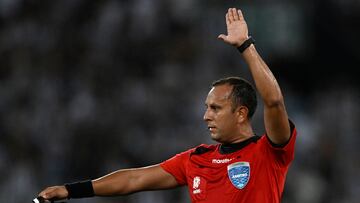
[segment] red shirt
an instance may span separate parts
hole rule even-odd
[[[214,145],[202,145],[179,154],[161,163],[161,167],[166,171],[174,176],[177,181],[180,185],[188,185],[188,188],[192,202],[213,203],[217,203],[221,202],[228,203],[279,203],[283,192],[286,175],[290,164],[294,157],[294,149],[296,137],[296,128],[291,123],[291,136],[289,141],[284,147],[274,147],[266,135],[259,137],[255,137],[248,139],[242,148],[232,153],[224,154],[219,152],[220,144]]]

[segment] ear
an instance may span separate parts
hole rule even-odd
[[[247,120],[248,120],[248,108],[245,106],[239,106],[238,108],[237,106],[236,112],[238,119],[238,123],[242,123]]]

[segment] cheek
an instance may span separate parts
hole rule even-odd
[[[236,117],[237,116],[231,115],[229,117],[228,115],[227,121],[226,123],[228,127],[233,129],[236,128],[238,121]]]
[[[234,116],[230,115],[226,114],[228,115],[221,115],[219,118],[219,123],[221,124],[222,130],[232,130],[236,124],[236,120],[235,120]]]

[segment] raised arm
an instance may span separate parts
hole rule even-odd
[[[248,66],[254,79],[258,91],[264,103],[264,122],[267,135],[274,144],[284,144],[290,139],[290,127],[282,93],[276,79],[269,68],[258,53],[254,45],[253,44],[243,51],[242,55]],[[245,41],[249,39],[248,32],[248,28],[241,11],[231,7],[226,14],[227,35],[221,34],[218,38],[223,40],[223,41],[236,47],[241,46]]]
[[[166,189],[172,188],[178,186],[177,182],[173,176],[165,171],[158,165],[155,165],[147,167],[132,169],[127,169],[119,170],[114,172],[92,181],[93,191],[94,189],[94,195],[99,196],[107,196],[124,195],[129,194],[140,191]],[[47,200],[54,199],[58,200],[68,198],[69,194],[65,186],[52,186],[54,187],[49,187],[39,193],[39,197],[40,196]]]

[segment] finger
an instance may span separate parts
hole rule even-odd
[[[37,197],[45,198],[44,195],[45,197],[45,192],[43,191],[37,195],[39,196]]]
[[[47,192],[46,191],[42,191],[42,192],[38,194],[38,197],[42,197],[40,198],[46,199],[47,195],[46,196]]]
[[[234,20],[235,21],[232,11],[232,8],[229,8],[228,13],[229,19],[229,21],[231,24]]]
[[[232,8],[231,11],[235,21],[239,20],[239,16],[237,12],[237,9],[236,8]]]
[[[244,21],[244,18],[241,10],[240,9],[238,10],[237,11],[239,18],[240,21]]]
[[[224,41],[226,41],[227,37],[226,35],[222,34],[221,33],[218,37],[218,39],[220,39]]]
[[[226,13],[226,22],[227,26],[231,24],[230,23],[229,15],[230,14]]]
[[[39,194],[39,197],[41,197],[45,199],[46,200],[48,200],[54,197],[54,193],[53,190],[48,191],[50,190],[46,190],[42,192]]]

